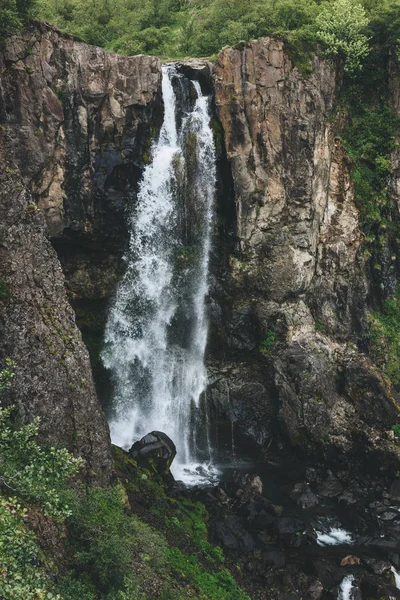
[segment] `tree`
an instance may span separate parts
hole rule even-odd
[[[368,54],[370,50],[368,43],[368,38],[364,33],[369,22],[367,14],[364,8],[358,0],[337,0],[327,5],[316,18],[317,35],[319,39],[326,47],[326,53],[330,55],[336,55],[343,52],[345,59],[345,71],[352,74],[359,70],[362,65],[362,61]]]
[[[4,45],[6,35],[16,30],[20,25],[16,3],[16,0],[2,0],[0,7],[0,47]]]

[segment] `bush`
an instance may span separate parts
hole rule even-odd
[[[317,30],[317,36],[325,46],[327,54],[336,55],[343,52],[345,59],[345,70],[349,73],[354,73],[361,68],[363,59],[368,55],[370,50],[367,37],[364,33],[369,23],[369,19],[365,10],[361,3],[356,0],[334,0],[334,2],[327,3],[321,12],[316,18],[315,22]]]
[[[134,516],[127,514],[127,501],[124,489],[120,484],[112,488],[93,488],[77,496],[71,515],[67,521],[70,532],[70,543],[76,553],[72,565],[77,577],[85,576],[96,590],[101,590],[103,594],[113,594],[140,585],[130,576],[135,557],[156,571],[164,566],[166,545],[164,538]]]
[[[16,497],[6,498],[0,495],[0,598],[10,600],[61,600],[60,596],[53,593],[52,584],[46,572],[42,569],[43,563],[43,557],[39,547],[36,542],[33,533],[28,530],[25,524],[27,510],[23,508]]]
[[[396,384],[400,384],[400,292],[396,297],[390,298],[386,302],[382,313],[372,313],[369,316],[370,338],[370,351],[372,357],[392,383]]]
[[[30,499],[40,503],[44,508],[47,514],[57,519],[63,519],[71,512],[66,501],[67,495],[66,490],[68,481],[71,476],[76,474],[83,463],[82,459],[73,457],[65,448],[43,447],[38,445],[37,440],[39,424],[39,418],[35,419],[33,423],[17,427],[11,423],[10,417],[15,407],[0,408],[0,484],[14,493],[18,493],[23,499]]]

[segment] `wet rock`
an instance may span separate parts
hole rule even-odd
[[[150,468],[154,472],[160,475],[168,475],[172,463],[176,455],[176,447],[172,440],[163,432],[153,431],[145,436],[140,440],[133,444],[129,451],[129,455],[140,464],[146,468]]]
[[[342,485],[336,476],[330,473],[326,479],[318,486],[318,495],[324,498],[333,498],[338,496],[342,493],[343,489]]]
[[[304,482],[299,482],[301,483],[296,483],[293,488],[290,495],[291,498],[296,499],[302,494],[307,492],[311,490],[308,484]]]
[[[278,550],[270,550],[262,553],[262,561],[266,566],[271,567],[275,569],[279,569],[284,567],[286,563],[285,555],[282,551]]]
[[[297,503],[300,506],[304,509],[310,509],[316,507],[319,503],[319,501],[316,495],[315,495],[311,490],[305,493],[304,493],[298,498]]]
[[[218,488],[215,488],[213,493],[218,502],[224,505],[229,503],[229,497],[227,493],[220,487],[216,487]]]
[[[400,516],[399,512],[389,511],[385,511],[379,515],[379,518],[383,521],[391,521],[395,519],[400,517]]]
[[[186,484],[182,481],[178,480],[174,480],[168,487],[168,494],[173,497],[176,497],[180,495],[187,490],[187,488]]]
[[[357,499],[353,493],[349,491],[346,491],[338,497],[338,502],[347,505],[355,504],[357,501]]]
[[[235,471],[232,476],[231,487],[233,486],[234,494],[241,506],[242,505],[246,504],[258,496],[262,494],[263,486],[260,477],[257,475],[240,473]]]
[[[370,570],[377,575],[382,575],[387,572],[389,572],[391,568],[391,564],[387,561],[383,560],[379,560],[371,558],[364,558],[363,561],[366,565],[367,564]]]
[[[395,479],[392,483],[389,491],[390,495],[393,500],[399,500],[400,502],[400,479]]]
[[[295,547],[299,546],[301,542],[302,535],[305,529],[305,525],[303,521],[299,519],[288,517],[281,517],[276,520],[276,526],[278,534],[281,540],[286,544],[290,546]]]
[[[317,581],[312,582],[310,586],[307,591],[307,598],[310,600],[320,600],[324,591],[324,587],[320,581],[316,580]]]
[[[215,529],[216,535],[221,545],[227,548],[247,553],[252,552],[255,547],[255,542],[253,537],[247,529],[244,521],[239,517],[235,515],[232,515],[221,521],[217,522]]]

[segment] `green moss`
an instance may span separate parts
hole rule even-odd
[[[312,33],[305,30],[298,30],[284,35],[285,50],[289,56],[293,64],[300,72],[305,77],[309,76],[312,72],[312,59],[317,49],[317,43]]]
[[[199,564],[196,556],[183,554],[178,548],[171,548],[167,550],[167,558],[169,566],[179,575],[184,578],[191,584],[197,587],[200,594],[211,600],[249,600],[249,598],[237,585],[230,573],[225,569],[215,572],[207,572],[203,570]]]
[[[359,209],[362,227],[366,235],[374,234],[372,239],[379,241],[376,235],[381,234],[385,239],[397,226],[391,216],[391,201],[388,184],[392,168],[390,157],[396,146],[396,139],[400,131],[400,120],[391,107],[384,103],[379,103],[372,106],[368,104],[369,98],[365,98],[366,104],[356,105],[350,103],[347,107],[349,121],[342,134],[343,145],[352,164],[351,173],[354,184],[356,204]]]
[[[369,314],[368,320],[369,326],[369,343],[371,356],[378,366],[393,384],[400,384],[400,291],[396,296],[391,298],[386,301],[382,313],[375,312]]]
[[[7,301],[10,297],[10,292],[8,287],[5,281],[1,276],[0,278],[0,301],[4,301],[3,302]]]
[[[267,355],[271,354],[272,349],[276,340],[275,335],[275,334],[272,330],[268,330],[266,338],[260,343],[259,350],[260,353]]]

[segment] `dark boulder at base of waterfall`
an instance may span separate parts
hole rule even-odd
[[[129,451],[130,457],[137,461],[139,465],[152,471],[161,476],[172,476],[170,473],[170,467],[176,455],[176,448],[174,443],[165,433],[157,431],[152,431],[138,441],[133,444]]]

